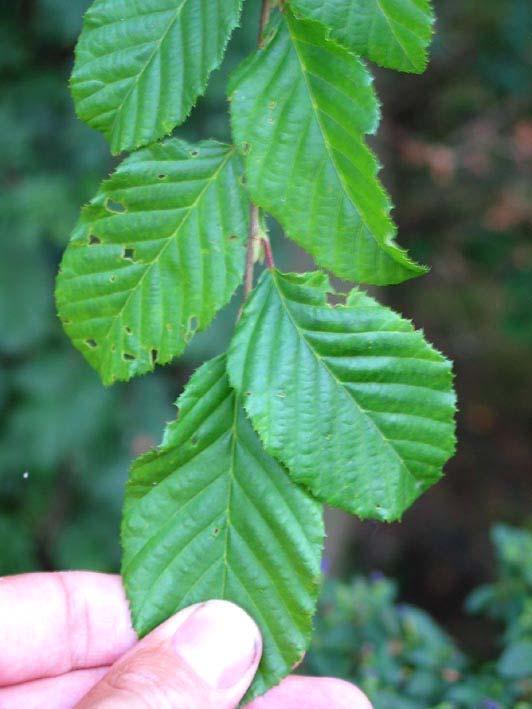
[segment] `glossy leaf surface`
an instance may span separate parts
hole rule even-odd
[[[231,83],[231,113],[235,142],[246,155],[247,182],[252,200],[269,212],[281,223],[287,234],[312,255],[318,263],[342,278],[373,284],[397,283],[423,273],[425,269],[412,262],[394,242],[395,228],[390,216],[390,201],[377,178],[378,163],[364,141],[365,134],[375,132],[379,121],[379,109],[370,74],[362,62],[347,51],[326,39],[325,30],[315,23],[298,21],[288,11],[273,22],[267,45],[242,65]]]
[[[140,151],[126,159],[84,210],[64,256],[57,284],[57,300],[60,316],[69,337],[107,384],[152,370],[156,363],[165,364],[181,353],[195,331],[209,325],[217,311],[228,301],[242,279],[249,204],[240,182],[241,170],[240,160],[231,147],[212,141],[191,145],[171,139]]]
[[[76,49],[76,60],[71,82],[72,91],[79,117],[108,138],[113,153],[134,149],[164,137],[186,118],[197,98],[205,89],[209,75],[221,62],[228,40],[239,19],[242,0],[112,0],[96,0],[85,15],[83,30]]]
[[[434,16],[429,0],[291,0],[291,7],[302,17],[320,22],[327,28],[331,38],[347,48],[370,59],[381,66],[408,72],[420,73],[424,71],[427,61],[427,48],[431,41]]]
[[[454,450],[454,398],[451,364],[425,341],[421,332],[413,330],[412,324],[357,289],[352,291],[345,304],[333,307],[326,302],[331,287],[325,274],[289,275],[266,271],[244,311],[229,353],[228,370],[232,384],[243,394],[245,407],[268,452],[284,463],[295,481],[306,485],[319,499],[362,517],[391,521],[399,518],[415,499],[441,477],[442,467]]]
[[[123,574],[137,632],[145,634],[180,608],[213,598],[229,599],[246,609],[261,627],[264,644],[263,659],[249,697],[261,694],[287,674],[307,649],[318,589],[323,532],[321,505],[291,481],[283,468],[264,451],[227,379],[225,356],[206,362],[193,376],[179,401],[179,419],[168,427],[161,447],[142,457],[134,464],[127,490],[122,535],[124,551]]]

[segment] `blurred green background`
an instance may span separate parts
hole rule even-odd
[[[473,588],[493,579],[496,567],[488,530],[498,521],[522,527],[531,526],[532,417],[532,14],[529,0],[435,0],[438,22],[430,67],[423,77],[376,70],[377,86],[383,105],[383,125],[374,146],[384,166],[382,176],[393,196],[401,243],[433,269],[427,277],[379,291],[378,297],[413,319],[435,345],[455,361],[460,404],[458,453],[448,466],[446,478],[413,506],[401,524],[360,523],[338,513],[330,512],[327,569],[337,578],[378,570],[396,579],[400,599],[423,607],[455,637],[462,648],[484,660],[497,654],[498,624],[463,613],[464,600]],[[76,120],[68,90],[73,47],[88,0],[0,0],[0,573],[59,568],[118,569],[118,529],[124,482],[131,459],[159,441],[164,422],[174,417],[173,402],[196,364],[225,349],[234,319],[239,297],[219,316],[211,332],[198,336],[178,364],[128,384],[105,389],[63,334],[53,311],[53,277],[79,209],[114,166],[103,138]],[[234,36],[225,62],[179,136],[229,138],[225,90],[228,74],[254,46],[259,1],[248,0],[243,26]],[[281,268],[305,269],[310,261],[294,247],[280,241],[274,228],[274,245]]]

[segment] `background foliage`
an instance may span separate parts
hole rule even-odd
[[[529,89],[531,19],[528,0],[450,0],[434,3],[439,20],[431,64],[424,76],[403,76],[377,71],[377,88],[384,106],[384,122],[375,147],[386,168],[382,176],[394,198],[402,244],[421,262],[433,264],[431,275],[384,291],[378,295],[426,330],[428,338],[455,360],[460,410],[458,454],[447,468],[447,477],[408,512],[401,526],[348,521],[338,513],[331,516],[328,558],[334,574],[377,569],[397,578],[401,598],[422,606],[457,636],[463,651],[496,658],[496,624],[462,614],[462,603],[470,590],[494,576],[487,529],[497,520],[522,525],[529,523],[532,413],[532,380],[529,374],[532,351],[532,260],[530,183],[527,176],[532,158],[531,99]],[[0,243],[0,529],[2,536],[0,572],[9,573],[42,568],[86,567],[112,571],[118,567],[118,524],[124,484],[130,459],[156,443],[164,422],[174,417],[172,401],[197,363],[223,350],[237,308],[235,302],[218,317],[213,332],[195,339],[178,366],[106,391],[68,342],[54,315],[52,282],[57,263],[80,208],[114,166],[103,139],[75,119],[67,85],[73,45],[87,0],[21,0],[0,5]],[[254,46],[258,2],[250,2],[244,25],[233,37],[223,69],[216,74],[181,137],[228,138],[225,92],[227,75]],[[309,265],[296,246],[274,244],[281,268],[302,270]],[[366,586],[360,581],[352,593],[344,586],[328,591],[357,599]],[[379,581],[384,603],[393,606],[391,586]],[[500,604],[490,607],[496,623],[508,622]],[[477,592],[470,603],[484,604],[490,601]],[[348,604],[347,613],[362,613]]]
[[[496,661],[481,662],[466,655],[443,629],[426,612],[415,606],[397,603],[397,584],[376,573],[370,578],[354,577],[349,584],[331,580],[325,585],[312,648],[305,662],[305,671],[326,676],[333,674],[356,683],[365,690],[377,709],[449,709],[467,707],[529,709],[532,699],[532,611],[532,533],[499,524],[493,529],[492,538],[497,561],[495,582],[475,589],[467,598],[467,612],[499,619],[504,629]]]

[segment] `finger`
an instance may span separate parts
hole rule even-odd
[[[0,689],[0,708],[5,709],[41,709],[45,707],[49,709],[70,709],[75,706],[104,675],[108,672],[109,668],[94,668],[96,669],[79,670],[57,677],[36,680],[6,688]]]
[[[366,696],[355,686],[342,680],[327,678],[321,678],[297,676],[290,676],[262,697],[255,700],[248,705],[247,709],[299,709],[303,706],[307,709],[372,709],[372,705]]]
[[[131,626],[130,617],[120,578],[115,576],[87,572],[39,573],[0,578],[0,636],[2,643],[0,650],[0,686],[15,684],[39,678],[65,674],[71,670],[110,665],[136,642],[137,638]]]
[[[260,633],[252,619],[240,608],[226,601],[210,601],[186,609],[167,621],[140,642],[113,666],[110,671],[80,703],[78,709],[143,709],[147,706],[181,709],[204,709],[208,707],[231,709],[237,706],[250,685],[258,666],[262,649]]]

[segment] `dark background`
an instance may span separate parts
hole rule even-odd
[[[497,521],[523,526],[532,524],[532,238],[531,164],[532,158],[532,17],[529,0],[441,0],[435,3],[439,20],[429,70],[421,77],[376,70],[378,88],[383,105],[383,125],[374,146],[384,166],[382,176],[393,196],[400,243],[433,269],[428,276],[376,292],[378,297],[414,320],[438,348],[455,360],[459,400],[457,456],[447,465],[445,479],[418,501],[399,524],[361,523],[337,513],[330,514],[327,564],[334,575],[378,569],[398,579],[401,599],[423,606],[458,637],[465,648],[489,655],[493,628],[464,616],[461,603],[471,588],[491,578],[494,569],[488,529]],[[198,336],[178,364],[131,383],[106,389],[65,338],[53,311],[53,276],[79,209],[114,166],[103,139],[75,119],[67,83],[75,40],[87,0],[0,0],[0,573],[59,568],[118,569],[118,529],[124,482],[131,459],[159,441],[164,422],[174,417],[172,403],[197,363],[223,350],[231,331],[239,298],[219,317],[209,334]],[[214,75],[209,90],[178,135],[192,139],[203,137],[228,138],[225,89],[228,74],[254,45],[259,0],[248,0],[243,27],[234,35],[223,69]],[[275,237],[274,246],[281,267],[303,269],[310,263],[298,250]]]

